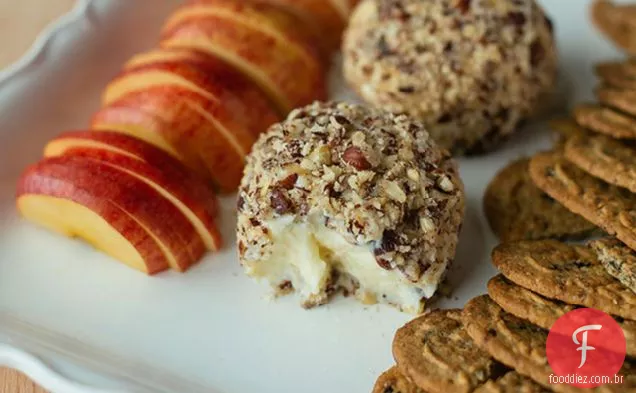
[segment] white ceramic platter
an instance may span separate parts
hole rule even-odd
[[[20,367],[53,391],[65,393],[94,391],[68,383],[59,374],[99,387],[124,387],[134,391],[248,393],[300,392],[307,393],[342,392],[369,392],[377,375],[392,364],[390,345],[396,329],[412,317],[385,306],[364,306],[351,299],[338,299],[328,306],[308,311],[299,308],[296,297],[270,300],[267,288],[244,277],[232,246],[234,225],[233,198],[223,200],[222,230],[229,246],[221,253],[209,256],[201,265],[185,275],[166,274],[150,279],[117,263],[78,242],[69,241],[20,220],[14,208],[15,183],[23,167],[39,159],[45,142],[61,131],[85,127],[92,112],[98,108],[99,94],[129,56],[155,44],[162,20],[179,4],[176,0],[95,0],[77,8],[64,22],[41,39],[29,58],[13,68],[0,84],[0,328],[0,342],[12,343],[13,348],[0,346],[0,362]],[[457,257],[450,276],[455,289],[451,297],[434,303],[436,307],[460,307],[470,298],[485,291],[485,283],[494,274],[488,256],[495,242],[481,211],[483,189],[498,169],[514,158],[549,145],[544,124],[534,123],[495,155],[461,160],[461,169],[468,195],[468,210]],[[591,65],[600,60],[618,57],[618,53],[596,33],[587,18],[587,0],[542,0],[556,24],[564,78],[571,83],[574,100],[590,99],[595,82]],[[333,98],[351,97],[339,75],[339,64],[334,65]],[[14,348],[27,349],[39,355],[59,373],[52,371]],[[98,376],[59,362],[68,358],[74,364],[97,372]]]

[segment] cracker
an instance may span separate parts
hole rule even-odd
[[[636,319],[636,294],[622,285],[618,280],[608,274],[592,250],[584,246],[567,244],[551,240],[525,241],[498,245],[494,250],[492,256],[493,263],[505,277],[516,284],[546,297],[577,305],[599,309],[607,313],[630,319]]]
[[[596,89],[596,95],[600,103],[604,106],[617,109],[619,111],[632,116],[636,116],[636,91],[632,90],[627,90],[623,87],[615,87],[607,85],[603,85]],[[634,76],[636,79],[636,74]]]
[[[499,275],[492,278],[488,284],[488,292],[491,298],[504,310],[520,318],[525,319],[534,324],[545,329],[550,329],[558,318],[575,309],[580,308],[580,306],[572,305],[557,300],[549,299],[515,284],[508,280],[503,275]],[[620,317],[614,317],[623,330],[625,337],[627,354],[636,357],[636,322],[628,319],[624,319]]]
[[[545,329],[550,329],[557,319],[578,307],[556,300],[551,300],[518,285],[507,279],[503,275],[499,275],[492,278],[488,283],[488,293],[495,302],[507,312],[524,319]]]
[[[478,345],[503,364],[515,369],[518,373],[528,377],[546,388],[559,393],[572,393],[578,392],[582,390],[566,384],[549,385],[549,377],[553,372],[547,361],[546,351],[547,331],[526,321],[506,312],[491,299],[487,296],[480,296],[468,302],[465,307],[462,317],[466,330],[470,336]],[[628,359],[625,366],[619,373],[625,376],[625,383],[621,385],[607,385],[586,390],[587,392],[596,393],[632,392],[636,384],[632,363]]]
[[[522,240],[531,240],[549,238],[567,239],[574,238],[583,238],[597,230],[596,226],[580,216],[573,213],[539,189],[532,181],[528,169],[530,159],[524,158],[510,164],[498,173],[486,189],[484,200],[484,211],[491,228],[503,242]]]
[[[603,135],[579,135],[571,137],[567,142],[564,151],[566,158],[580,168],[592,175],[609,183],[629,189],[632,193],[636,192],[636,150],[634,147]]]
[[[610,108],[593,104],[580,104],[573,110],[573,115],[579,125],[592,131],[610,136],[619,139],[636,139],[636,119]]]
[[[408,379],[402,375],[396,366],[394,366],[379,376],[375,384],[372,393],[426,393],[420,389]]]
[[[535,184],[541,189],[573,212],[579,214],[600,227],[610,234],[615,236],[633,249],[636,249],[636,197],[626,189],[609,184],[588,174],[571,163],[569,163],[561,153],[553,152],[539,154],[533,158],[530,164],[530,174]]]
[[[636,88],[636,63],[631,60],[626,61],[611,61],[599,63],[595,67],[595,74],[601,79],[603,84],[609,86],[625,90],[631,90]]]
[[[423,389],[432,392],[457,393],[469,393],[490,379],[494,374],[498,365],[486,352],[477,347],[463,328],[460,310],[435,310],[408,323],[397,331],[393,344],[393,353],[399,369],[402,373]]]
[[[591,7],[591,18],[596,27],[604,34],[619,48],[630,54],[636,54],[636,6],[632,5],[616,4],[607,0],[596,0]]]
[[[480,296],[468,302],[465,307],[462,316],[465,328],[471,338],[482,348],[499,361],[512,368],[521,374],[531,378],[538,383],[547,388],[553,387],[549,384],[549,376],[552,372],[547,360],[546,351],[547,331],[505,312],[493,301],[487,296]],[[578,390],[567,385],[562,385],[562,392],[574,392]]]
[[[590,242],[590,246],[595,250],[599,259],[608,273],[617,279],[625,286],[636,293],[636,253],[617,240],[610,238],[603,239]]]

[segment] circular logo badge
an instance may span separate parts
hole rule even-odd
[[[572,311],[559,318],[550,330],[546,345],[547,359],[554,373],[549,383],[563,383],[583,388],[595,387],[609,383],[614,383],[616,376],[623,365],[626,354],[626,343],[623,331],[614,319],[602,311],[584,308]]]

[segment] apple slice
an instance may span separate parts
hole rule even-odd
[[[141,141],[134,141],[145,146],[139,150],[148,151],[145,155],[151,158],[152,163],[129,154],[112,148],[108,145],[104,148],[94,141],[80,138],[71,136],[78,133],[71,133],[51,141],[45,150],[45,157],[62,156],[76,156],[94,159],[115,167],[136,177],[148,184],[170,201],[187,217],[194,226],[208,249],[214,251],[220,249],[221,243],[221,238],[215,222],[217,211],[216,195],[202,180],[193,176],[177,161],[165,153]],[[123,138],[134,138],[114,134]]]
[[[234,192],[239,184],[246,157],[256,136],[249,136],[250,139],[240,144],[230,142],[235,141],[233,133],[219,122],[207,111],[188,99],[160,88],[128,95],[113,106],[102,109],[93,119],[93,128],[100,130],[108,130],[114,127],[121,128],[117,123],[137,127],[132,135],[138,136],[139,128],[150,129],[142,124],[126,123],[116,117],[121,108],[131,108],[160,119],[164,126],[150,131],[151,135],[160,138],[177,149],[185,164],[202,175],[212,180],[220,192]]]
[[[339,47],[342,33],[346,25],[346,19],[342,17],[337,7],[325,0],[244,0],[253,8],[270,18],[277,19],[279,23],[293,26],[304,39],[315,44],[319,50],[324,63],[328,64],[331,56]],[[215,4],[220,0],[190,0],[189,4]],[[172,27],[168,24],[167,29]]]
[[[218,59],[190,51],[176,53],[155,51],[137,59],[132,63],[137,65],[129,68],[109,84],[104,94],[103,102],[104,106],[110,105],[133,93],[143,92],[150,89],[167,91],[188,98],[199,106],[204,108],[216,119],[233,132],[229,139],[236,139],[236,143],[242,143],[250,149],[254,139],[248,135],[258,136],[271,125],[281,120],[281,116],[272,105],[266,95],[243,76]]]
[[[63,152],[65,156],[82,157],[96,160],[130,174],[153,188],[174,205],[192,224],[208,249],[213,251],[220,250],[221,238],[215,222],[215,211],[208,209],[208,204],[214,207],[215,203],[208,200],[196,200],[196,191],[191,190],[181,178],[174,175],[176,171],[172,171],[170,165],[151,165],[146,162],[105,149],[101,149],[74,147]]]
[[[299,32],[297,21],[284,11],[276,13],[272,6],[266,14],[262,9],[249,4],[233,1],[217,0],[204,4],[194,4],[183,7],[170,18],[164,28],[162,46],[169,48],[182,48],[200,51],[219,58],[234,66],[260,86],[276,104],[282,113],[287,113],[293,109],[326,98],[326,84],[325,71],[316,48]]]
[[[164,87],[169,86],[181,91],[192,92],[191,97],[196,97],[201,101],[218,101],[218,99],[212,92],[213,86],[207,75],[203,75],[194,68],[190,66],[175,64],[169,64],[171,65],[159,68],[150,66],[144,67],[135,71],[129,71],[124,73],[109,83],[103,96],[102,105],[107,106],[120,99],[130,93],[153,87]]]
[[[190,168],[203,175],[207,175],[203,165],[199,160],[195,163],[187,160],[179,151],[179,146],[175,146],[172,141],[164,138],[160,131],[169,127],[164,122],[157,118],[136,108],[125,107],[121,106],[112,106],[102,109],[95,114],[91,121],[92,126],[96,131],[100,131],[104,130],[133,136],[155,146],[181,161],[186,163]]]
[[[95,160],[79,157],[64,156],[45,159],[32,167],[21,181],[19,194],[30,194],[41,195],[69,200],[78,203],[82,202],[74,198],[75,194],[81,194],[91,201],[92,206],[112,205],[120,209],[138,222],[157,243],[171,268],[183,272],[200,260],[206,249],[201,238],[192,224],[175,206],[160,193],[144,182],[126,172]],[[62,216],[63,222],[59,227],[84,228],[83,224],[73,215]],[[84,233],[77,233],[78,237],[84,237]],[[25,188],[24,183],[30,184],[30,188]],[[86,203],[85,208],[91,208]],[[31,215],[34,220],[38,218]]]
[[[234,192],[239,184],[246,156],[259,135],[275,122],[279,121],[280,117],[265,95],[247,79],[217,59],[202,55],[187,56],[191,58],[204,56],[205,60],[199,67],[186,63],[173,62],[174,57],[171,53],[166,61],[144,63],[143,59],[140,65],[127,70],[110,84],[104,95],[104,103],[109,106],[95,116],[93,128],[121,130],[125,126],[132,127],[131,134],[162,147],[167,144],[175,149],[183,162],[198,173],[206,170],[222,192]],[[156,122],[146,121],[140,124],[135,118],[127,122],[116,119],[118,113],[125,112],[122,108],[129,108],[134,111],[140,111],[156,119]],[[153,54],[147,57],[153,61],[158,57]]]
[[[202,179],[191,172],[179,161],[160,149],[144,141],[131,136],[115,132],[103,131],[99,132],[78,130],[66,132],[59,135],[47,144],[44,151],[44,156],[48,158],[65,155],[76,149],[87,149],[104,150],[145,162],[158,169],[169,178],[179,179],[187,187],[189,195],[205,208],[207,214],[215,218],[218,213],[217,197],[212,187],[205,183]]]
[[[73,184],[48,176],[42,176],[37,166],[29,167],[19,181],[17,193],[17,208],[25,219],[68,237],[78,237],[98,249],[132,268],[151,275],[164,271],[170,267],[166,258],[156,239],[132,216],[112,203],[95,198],[89,193],[77,188]]]
[[[182,162],[195,173],[205,179],[211,181],[211,176],[202,160],[198,155],[188,154],[188,141],[178,134],[172,133],[169,125],[151,114],[134,107],[120,106],[109,106],[95,113],[91,121],[91,128],[95,131],[115,132],[138,138],[166,152]]]
[[[48,229],[72,238],[78,237],[99,250],[122,262],[132,268],[150,275],[156,274],[169,269],[169,265],[161,249],[155,240],[138,221],[124,211],[109,203],[97,204],[95,199],[78,190],[71,199],[57,197],[49,195],[40,194],[30,182],[38,182],[37,177],[28,174],[29,178],[25,180],[26,184],[17,200],[17,208],[26,219]]]

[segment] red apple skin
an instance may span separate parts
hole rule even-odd
[[[205,215],[216,218],[218,214],[218,202],[216,194],[211,186],[202,178],[193,173],[178,160],[160,149],[142,140],[121,133],[104,131],[97,132],[88,130],[80,130],[61,133],[46,146],[56,146],[65,145],[58,155],[65,155],[82,154],[82,150],[90,148],[80,145],[82,141],[96,142],[127,152],[160,171],[165,178],[172,179],[179,179],[190,196],[198,205],[204,207]],[[52,157],[53,155],[47,153],[50,149],[46,148],[44,157]],[[102,149],[96,145],[90,149]],[[111,153],[122,155],[114,151]]]
[[[71,148],[65,152],[64,156],[81,157],[98,161],[117,168],[133,172],[147,179],[160,186],[190,209],[203,224],[213,239],[213,244],[209,249],[213,251],[219,250],[221,246],[221,237],[215,222],[216,210],[208,208],[215,208],[217,204],[207,199],[198,199],[197,190],[187,186],[178,175],[180,171],[173,171],[170,165],[151,165],[145,162],[110,151],[102,149],[80,148]],[[206,188],[203,184],[198,184],[200,189]]]
[[[42,176],[62,180],[86,192],[94,197],[114,204],[137,219],[141,224],[155,235],[171,252],[175,257],[179,270],[184,271],[201,259],[206,250],[202,240],[189,220],[172,204],[154,189],[142,181],[111,166],[94,160],[78,157],[65,156],[46,159],[35,165],[35,171]]]
[[[85,207],[97,214],[112,226],[113,230],[119,233],[128,240],[142,257],[146,265],[145,273],[153,275],[169,269],[168,261],[156,242],[141,225],[119,207],[95,197],[92,193],[77,187],[71,182],[41,172],[42,163],[27,168],[21,177],[17,189],[17,198],[30,195],[42,195],[66,199]]]

